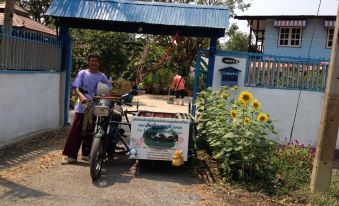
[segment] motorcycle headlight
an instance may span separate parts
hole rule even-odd
[[[137,153],[136,149],[132,148],[133,149],[130,149],[129,153],[130,151],[130,155],[136,155]]]
[[[132,147],[129,151],[129,159],[136,159],[137,150],[133,148]]]
[[[107,106],[106,106],[99,105],[95,106],[93,110],[93,114],[96,116],[109,116],[110,108]]]

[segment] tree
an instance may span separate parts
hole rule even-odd
[[[244,33],[238,31],[225,43],[224,48],[225,50],[232,51],[247,51],[248,49],[248,35]]]
[[[208,39],[206,38],[179,37],[177,41],[177,45],[173,49],[169,55],[168,60],[172,62],[172,66],[174,67],[177,72],[185,76],[189,75],[189,69],[193,64],[195,59],[197,48],[205,48],[209,47]],[[235,9],[237,8],[241,10],[244,10],[250,7],[250,4],[245,3],[244,0],[158,0],[159,2],[176,3],[188,3],[195,2],[199,4],[210,5],[223,5],[229,7],[230,17],[235,16]],[[170,43],[171,37],[159,37],[163,39],[161,41],[160,38],[157,42],[166,49]],[[236,39],[240,39],[244,36],[240,34],[236,34]],[[247,40],[244,42],[247,43]]]
[[[20,0],[20,5],[28,11],[32,19],[46,25],[48,25],[52,23],[52,19],[49,17],[44,15],[49,7],[51,3],[51,0]]]
[[[248,35],[237,30],[239,29],[237,25],[236,24],[232,24],[226,34],[231,38],[221,47],[225,50],[232,51],[247,51],[248,49]]]
[[[126,33],[108,32],[98,31],[92,30],[76,29],[72,29],[72,36],[74,40],[73,49],[73,74],[87,66],[87,58],[88,54],[92,52],[96,52],[100,54],[102,59],[101,71],[105,73],[106,75],[116,77],[120,77],[122,74],[128,67],[130,61],[129,57],[132,56],[133,46],[127,42],[133,42],[134,40],[132,35]]]

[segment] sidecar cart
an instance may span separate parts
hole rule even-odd
[[[151,160],[172,161],[172,166],[180,166],[189,159],[196,156],[195,141],[195,132],[194,119],[191,114],[185,113],[170,113],[146,111],[139,111],[137,115],[132,118],[131,126],[130,149],[130,158],[140,160]]]

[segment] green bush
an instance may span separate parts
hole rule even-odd
[[[131,82],[122,78],[120,78],[115,81],[113,81],[112,86],[112,94],[115,95],[123,95],[127,93],[131,90],[132,86],[131,88]]]
[[[276,171],[273,160],[276,158],[276,152],[277,144],[267,137],[269,133],[275,133],[272,123],[267,114],[261,113],[260,108],[260,102],[257,100],[253,100],[253,95],[247,91],[241,92],[237,101],[230,97],[235,90],[235,88],[222,87],[219,91],[213,92],[209,89],[200,93],[197,100],[197,106],[198,118],[197,116],[199,134],[205,138],[208,142],[214,158],[219,161],[222,172],[222,174],[226,179],[255,184],[263,183],[267,188],[273,185],[277,178]]]
[[[185,80],[186,85],[185,85],[187,90],[192,91],[193,91],[194,87],[194,77],[187,77],[186,82]]]
[[[144,77],[143,81],[143,85],[145,88],[146,89],[150,89],[155,83],[154,79],[153,78],[153,73],[149,73]]]
[[[286,190],[295,190],[300,188],[309,183],[312,169],[312,162],[313,158],[309,148],[303,146],[298,144],[290,144],[282,147],[278,150],[277,154],[277,158],[275,162],[277,170],[279,174],[279,179],[282,184],[281,186]]]
[[[173,75],[170,70],[163,68],[159,68],[161,69],[156,70],[155,75],[154,73],[153,79],[155,83],[160,85],[161,88],[169,88],[170,85],[172,81]]]

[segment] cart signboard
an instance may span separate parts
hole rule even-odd
[[[185,161],[187,161],[188,148],[189,136],[190,120],[185,119],[167,118],[152,117],[140,116],[136,116],[132,118],[131,129],[131,137],[129,147],[137,150],[136,159],[151,160],[160,160],[171,161],[175,151],[177,150],[181,150]]]

